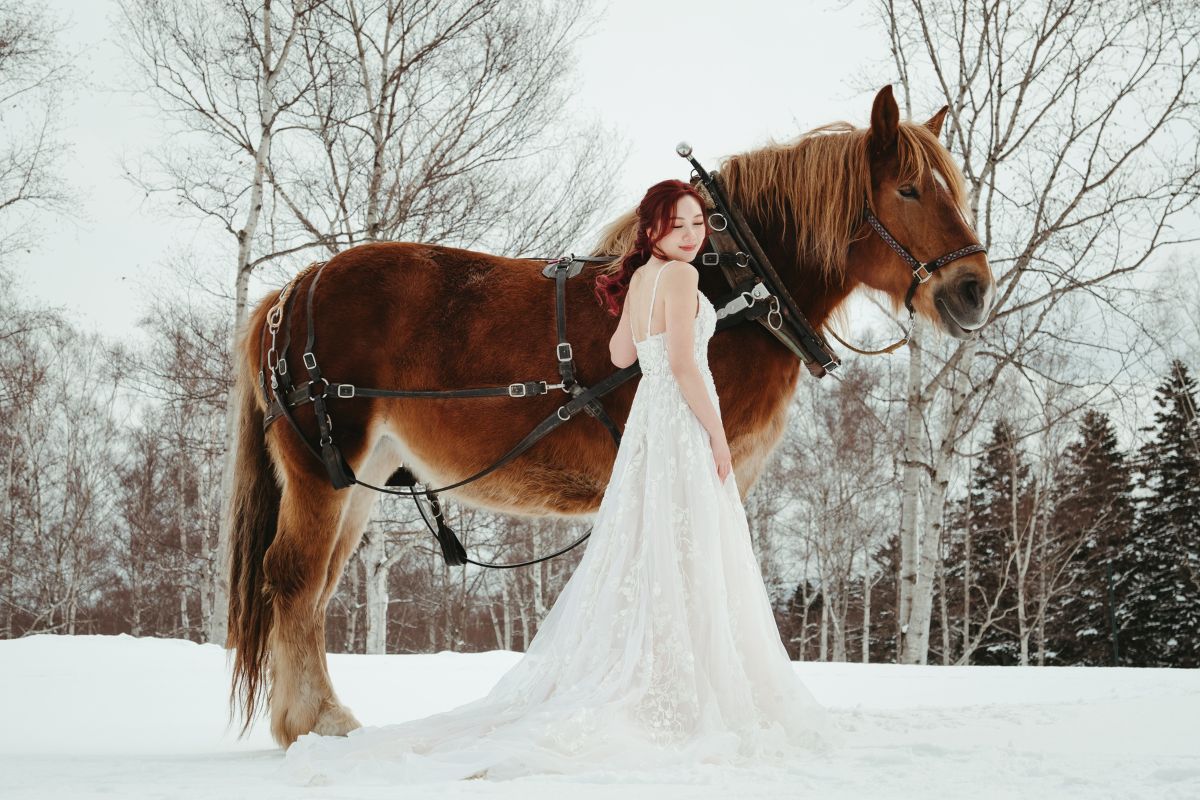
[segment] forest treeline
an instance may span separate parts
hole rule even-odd
[[[179,305],[152,310],[135,341],[116,342],[80,332],[60,312],[32,307],[9,291],[0,305],[0,383],[8,389],[8,423],[0,432],[5,499],[0,637],[43,632],[177,637],[206,641],[215,583],[224,394],[229,384],[224,315]],[[1026,436],[1018,419],[997,416],[965,469],[964,490],[950,502],[938,567],[929,661],[960,664],[1200,666],[1200,423],[1196,411],[1196,384],[1188,365],[1178,360],[1165,364],[1151,421],[1123,448],[1114,422],[1103,410],[1088,408],[1058,426],[1074,433],[1056,440],[1051,430]],[[852,365],[832,393],[814,381],[800,387],[786,438],[747,501],[753,536],[786,644],[796,659],[895,661],[897,652],[898,534],[897,434],[877,399],[888,374],[868,362]],[[330,607],[328,647],[337,652],[522,649],[581,556],[583,547],[533,568],[492,571],[446,567],[434,541],[405,500],[385,498]],[[541,555],[582,535],[587,525],[486,514],[450,502],[446,516],[474,557],[509,561]],[[381,644],[368,648],[370,605],[382,598],[386,611]],[[813,457],[832,448],[836,458]]]
[[[903,119],[920,123],[945,109],[940,137],[962,171],[965,217],[984,246],[997,285],[992,317],[976,337],[949,340],[918,319],[903,351],[882,359],[850,358],[831,379],[799,382],[786,432],[746,501],[755,546],[787,646],[796,658],[980,664],[1101,664],[1197,666],[1197,429],[1192,372],[1200,361],[1200,288],[1193,250],[1200,181],[1200,6],[1187,2],[964,3],[861,0],[888,46],[861,63],[861,98],[891,85]],[[585,252],[591,234],[637,200],[614,195],[622,145],[606,117],[574,107],[575,51],[601,11],[593,0],[561,0],[552,14],[525,0],[112,0],[112,36],[123,56],[120,85],[87,90],[137,92],[157,110],[144,119],[158,142],[120,165],[144,207],[203,230],[204,254],[183,248],[151,266],[137,331],[106,339],[22,289],[16,265],[77,216],[80,188],[64,111],[88,77],[49,9],[0,1],[0,175],[0,466],[6,503],[0,511],[0,636],[123,632],[225,643],[233,417],[228,399],[231,345],[256,300],[308,264],[364,242],[421,241],[523,257]],[[414,507],[384,498],[328,608],[329,649],[368,653],[524,647],[578,560],[582,547],[533,568],[487,571],[447,567]],[[540,556],[580,537],[587,522],[501,516],[447,502],[447,520],[474,558],[505,563]],[[869,294],[833,326],[865,346],[896,340],[896,310]],[[866,99],[851,124],[865,126],[871,109]],[[761,146],[752,127],[741,149]]]
[[[995,419],[977,457],[965,466],[970,477],[966,490],[950,504],[943,545],[939,555],[929,660],[948,664],[1200,667],[1200,421],[1197,416],[1195,379],[1182,360],[1164,365],[1164,377],[1153,398],[1154,418],[1129,449],[1121,448],[1113,422],[1103,410],[1084,408],[1072,438],[1053,450],[1038,453],[1010,417]],[[822,657],[829,636],[849,635],[858,648],[866,644],[871,662],[895,660],[898,551],[891,538],[870,554],[881,575],[865,603],[862,582],[855,582],[844,596],[831,596],[818,584],[804,582],[783,610],[781,623],[800,657]],[[876,609],[875,626],[863,610]],[[837,612],[844,618],[835,625],[828,619]]]

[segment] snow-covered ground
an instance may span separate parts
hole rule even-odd
[[[228,670],[224,649],[184,641],[94,636],[69,637],[37,636],[0,644],[0,798],[255,798],[440,798],[464,795],[583,800],[599,797],[705,798],[709,797],[904,798],[1200,798],[1200,671],[1062,668],[964,668],[798,663],[796,672],[847,732],[848,746],[838,754],[776,773],[711,767],[680,774],[559,778],[544,776],[507,781],[465,781],[444,786],[368,787],[291,785],[281,773],[282,756],[261,723],[242,741],[226,725]],[[332,655],[330,667],[338,692],[365,724],[387,724],[443,710],[482,695],[521,654],[496,650],[490,653],[389,656]]]

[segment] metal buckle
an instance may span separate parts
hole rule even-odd
[[[314,353],[306,352],[302,356],[305,367],[310,371],[316,369],[317,365]]]
[[[713,252],[706,252],[701,255],[701,263],[705,266],[717,266],[720,262],[720,254]]]
[[[339,398],[347,399],[355,397],[356,387],[351,384],[338,384],[336,392],[336,396]]]
[[[728,226],[728,222],[725,216],[717,211],[709,215],[709,224],[712,230],[717,231],[724,231]],[[718,219],[720,220],[720,225],[716,224]]]
[[[527,388],[524,383],[513,383],[508,386],[508,393],[510,397],[524,397],[527,393]]]
[[[924,283],[930,279],[932,272],[927,269],[927,264],[919,264],[913,271],[914,276],[917,277],[919,283]]]
[[[558,360],[561,362],[571,361],[573,358],[573,351],[570,342],[564,342],[557,345],[556,351]],[[564,347],[565,349],[565,357],[564,354]]]

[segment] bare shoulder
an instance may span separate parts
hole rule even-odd
[[[691,263],[672,260],[662,267],[667,273],[664,277],[664,281],[670,281],[672,285],[682,288],[698,288],[699,270]]]

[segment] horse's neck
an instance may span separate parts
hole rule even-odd
[[[776,224],[768,225],[750,215],[743,213],[746,222],[776,272],[787,287],[798,307],[810,324],[819,329],[830,315],[846,298],[853,288],[844,277],[827,280],[822,265],[811,263],[799,263],[796,254],[798,250],[795,232],[789,228],[786,232]]]

